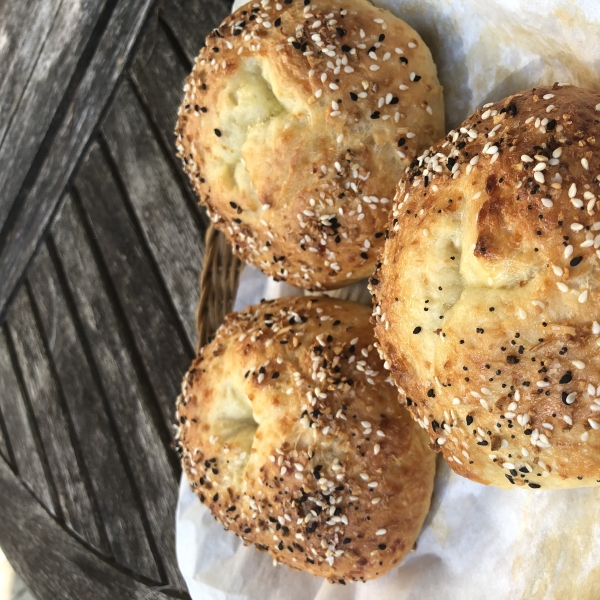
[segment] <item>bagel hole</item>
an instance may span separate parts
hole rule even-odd
[[[221,394],[222,398],[216,404],[217,412],[211,416],[215,423],[212,434],[218,436],[220,443],[228,445],[233,453],[239,455],[246,453],[245,457],[239,461],[238,467],[244,469],[250,457],[254,437],[259,425],[255,418],[252,404],[248,396],[232,385],[225,385],[222,389]]]

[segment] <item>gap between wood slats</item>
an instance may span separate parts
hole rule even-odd
[[[99,427],[108,428],[104,435],[113,437],[107,441],[114,444],[114,448],[108,448],[104,451],[115,459],[114,471],[108,474],[97,473],[96,484],[101,489],[96,493],[107,495],[103,502],[118,502],[117,511],[119,515],[115,520],[105,514],[110,512],[109,507],[105,509],[103,520],[107,530],[115,558],[120,565],[132,571],[150,578],[165,581],[166,577],[144,508],[139,499],[140,494],[115,421],[116,418],[104,392],[100,375],[97,369],[71,294],[52,239],[49,239],[44,248],[48,258],[39,268],[51,273],[56,279],[57,294],[61,295],[74,332],[75,343],[80,345],[78,349],[88,371],[80,371],[80,381],[76,385],[84,385],[86,391],[95,396],[104,414],[105,424],[101,418],[95,423],[90,423],[90,427]],[[42,249],[32,268],[30,277],[38,279],[36,271],[40,257],[45,257]],[[119,489],[111,490],[108,480],[103,486],[106,476],[117,477],[115,484]],[[90,442],[94,446],[94,433]],[[42,297],[41,288],[37,295]],[[141,524],[139,528],[137,524],[138,518]],[[139,543],[142,547],[136,548]],[[146,549],[144,541],[148,544]]]
[[[177,119],[178,108],[183,98],[183,88],[185,79],[189,72],[187,68],[183,67],[176,58],[176,54],[168,40],[164,24],[159,18],[153,25],[154,31],[149,26],[138,53],[132,63],[131,72],[132,88],[137,97],[156,138],[159,142],[167,159],[171,164],[184,196],[189,203],[191,212],[199,230],[205,231],[209,224],[209,220],[203,208],[199,207],[197,198],[191,187],[188,177],[184,172],[180,161],[176,156],[175,136],[174,131]],[[147,58],[143,53],[148,53]]]
[[[176,564],[174,538],[173,515],[177,500],[177,478],[175,472],[178,465],[175,453],[168,450],[169,442],[161,444],[160,419],[147,381],[129,334],[124,331],[122,315],[106,274],[101,274],[95,253],[81,221],[81,212],[75,205],[71,196],[67,197],[51,233],[57,252],[57,257],[74,300],[79,318],[84,327],[84,335],[92,351],[95,365],[98,369],[106,398],[112,406],[123,444],[131,460],[143,504],[169,580],[174,585],[183,589],[184,584]]]
[[[158,400],[166,426],[170,431],[174,420],[174,402],[180,390],[181,379],[193,357],[194,353],[162,276],[143,234],[136,214],[131,206],[123,184],[106,148],[102,144],[92,146],[75,184],[75,190],[86,217],[87,228],[104,259],[104,263],[117,293],[137,347]]]
[[[232,0],[205,0],[201,2],[197,0],[170,0],[162,6],[161,13],[173,34],[173,38],[178,41],[190,64],[194,64],[195,59],[204,43],[205,38],[212,29],[218,26],[221,22],[231,11]]]
[[[165,158],[171,168],[183,196],[187,202],[191,216],[195,224],[199,231],[204,232],[208,229],[209,221],[204,209],[198,205],[198,200],[189,183],[180,161],[176,155],[175,138],[172,134],[171,146],[156,121],[136,81],[132,77],[131,84],[131,88],[135,95],[145,116],[155,138],[158,142]],[[173,130],[177,120],[173,120]]]
[[[147,586],[94,555],[75,540],[47,515],[40,506],[24,488],[5,463],[0,460],[0,504],[3,512],[4,522],[0,532],[0,543],[9,560],[36,597],[55,600],[169,600],[175,597],[190,600],[186,592],[169,590],[169,595],[160,591],[160,588]]]
[[[101,536],[96,517],[97,513],[89,480],[78,446],[69,412],[38,327],[27,288],[23,285],[12,307],[7,325],[31,409],[49,467],[52,475],[65,524],[89,543],[103,552],[108,552],[108,547]]]
[[[194,346],[190,340],[185,326],[169,292],[167,284],[160,269],[159,265],[144,235],[142,226],[129,198],[126,187],[116,164],[107,146],[106,141],[102,135],[98,136],[99,147],[121,196],[123,203],[136,234],[139,242],[147,258],[153,274],[160,286],[163,295],[177,323],[178,332],[187,353],[191,360],[195,354]]]
[[[16,468],[14,456],[11,448],[8,436],[5,421],[2,413],[2,409],[0,405],[0,453],[6,462],[14,469]]]
[[[76,172],[93,129],[109,109],[123,71],[128,65],[134,53],[138,33],[146,17],[159,0],[129,0],[119,2],[105,30],[87,69],[75,93],[66,115],[53,141],[52,147],[29,194],[22,200],[22,207],[6,238],[5,245],[0,254],[0,324],[4,322],[9,305],[15,296],[26,269],[43,238],[44,233],[55,216],[66,185]]]
[[[138,217],[148,243],[158,264],[186,331],[191,344],[195,346],[195,313],[199,297],[198,278],[202,265],[204,250],[203,232],[198,230],[190,213],[190,208],[176,181],[171,161],[166,160],[164,153],[151,128],[130,83],[124,82],[102,126],[102,132],[114,161],[118,168],[129,199]]]
[[[20,371],[10,332],[6,326],[3,329],[3,336],[0,340],[0,352],[9,359],[7,364],[2,366],[3,374],[3,382],[7,387],[12,374],[13,382],[17,387],[12,390],[11,397],[1,399],[6,409],[10,401],[10,412],[5,410],[9,428],[9,441],[18,439],[18,444],[12,444],[16,461],[17,473],[22,479],[33,491],[38,500],[50,514],[59,520],[63,520],[62,512],[53,478],[35,421],[32,417],[32,411],[23,380],[23,375]]]
[[[181,471],[181,467],[174,450],[174,436],[168,425],[163,419],[159,401],[154,390],[149,384],[150,380],[145,363],[141,356],[121,301],[116,291],[115,286],[94,235],[89,226],[84,211],[77,189],[73,187],[71,191],[72,203],[77,212],[79,222],[82,226],[91,249],[96,265],[101,277],[103,288],[110,300],[119,328],[125,339],[125,345],[131,358],[136,373],[145,393],[145,397],[149,400],[146,404],[149,413],[156,428],[163,447],[171,450],[167,452],[175,480],[179,478]]]

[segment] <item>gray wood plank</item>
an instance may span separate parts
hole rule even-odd
[[[130,73],[134,88],[141,99],[146,110],[149,122],[153,125],[153,132],[163,147],[174,168],[180,184],[193,211],[198,227],[204,232],[210,223],[204,208],[199,206],[197,198],[191,188],[188,177],[181,168],[181,164],[174,151],[175,143],[174,129],[177,118],[178,108],[183,98],[183,88],[185,79],[191,69],[171,38],[169,30],[161,19],[149,21],[138,51],[133,61]]]
[[[124,81],[102,125],[102,130],[114,161],[118,167],[129,198],[140,223],[142,230],[186,330],[190,344],[195,347],[195,312],[199,297],[198,280],[202,265],[204,232],[197,227],[188,203],[177,182],[173,167],[154,136],[129,82]]]
[[[79,60],[107,0],[81,0],[77,2],[66,0],[60,4],[42,50],[12,117],[10,124],[0,144],[0,187],[3,191],[0,200],[0,227],[4,224],[5,220],[33,162],[58,107],[68,87]]]
[[[95,505],[87,486],[85,468],[78,459],[68,415],[64,410],[61,394],[53,375],[35,319],[29,296],[23,286],[15,299],[8,317],[7,324],[23,376],[23,381],[55,486],[59,504],[66,525],[76,532],[92,546],[104,552],[109,551],[101,535],[95,516]]]
[[[34,68],[38,60],[61,3],[48,0],[21,0],[0,2],[0,97],[3,101],[0,105],[0,144],[13,117]],[[25,30],[28,35],[22,35]]]
[[[17,473],[26,483],[36,497],[50,514],[56,515],[55,503],[51,489],[30,423],[27,407],[23,397],[10,355],[5,330],[0,331],[0,405],[9,438],[12,442],[11,447]]]
[[[0,254],[0,316],[5,312],[7,303],[31,259],[42,235],[55,212],[66,185],[93,130],[113,90],[144,20],[154,0],[129,0],[119,2],[112,14],[83,78],[77,88],[72,101],[53,141],[52,148],[41,167],[37,178],[28,193],[19,204],[19,212],[11,223],[10,230],[3,230],[6,242]]]
[[[40,249],[28,274],[28,282],[33,303],[40,318],[40,325],[55,367],[73,423],[112,553],[117,562],[134,572],[156,581],[160,578],[140,513],[141,507],[133,490],[126,458],[120,456],[121,443],[115,431],[114,416],[107,414],[105,402],[95,380],[87,357],[88,353],[82,344],[48,248],[45,244]]]
[[[163,5],[162,12],[164,19],[179,42],[191,65],[204,43],[205,38],[212,29],[218,26],[223,19],[230,13],[233,2],[229,0],[207,0],[200,2],[196,0],[171,0]]]
[[[106,285],[89,243],[79,214],[71,197],[68,195],[52,230],[52,236],[66,281],[77,310],[77,314],[100,377],[105,397],[109,402],[126,453],[131,462],[131,467],[145,512],[169,581],[173,585],[182,589],[183,583],[176,564],[173,521],[177,498],[177,476],[167,448],[171,442],[170,435],[157,422],[162,420],[158,410],[154,410],[152,393],[147,384],[147,376],[118,315],[119,307],[107,292]]]
[[[35,596],[41,600],[172,600],[173,596],[167,596],[158,589],[147,586],[109,564],[85,548],[80,543],[61,528],[43,509],[24,487],[6,464],[0,458],[0,505],[2,509],[3,525],[0,529],[0,545],[11,563]],[[180,593],[178,597],[190,599],[186,593]]]
[[[182,375],[187,369],[193,357],[193,348],[189,344],[184,330],[166,293],[166,289],[147,249],[135,217],[127,208],[128,202],[113,175],[100,147],[94,143],[74,184],[89,218],[88,222],[101,251],[150,381],[160,405],[165,423],[168,427],[174,420],[174,400],[179,392]]]
[[[170,152],[174,156],[175,139],[174,130],[177,119],[178,108],[183,98],[183,88],[185,79],[189,73],[188,66],[181,61],[165,30],[165,27],[160,20],[153,23],[143,40],[139,50],[132,64],[131,77],[136,84],[157,126],[163,140],[168,146]]]

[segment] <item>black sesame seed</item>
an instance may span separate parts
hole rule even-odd
[[[515,364],[519,363],[519,358],[513,355],[509,355],[511,356],[507,356],[507,363],[510,364]]]
[[[351,47],[347,45],[343,45],[342,47],[342,51],[345,52],[350,52],[352,48]]]
[[[408,64],[408,59],[405,57],[401,56],[399,59],[401,63],[406,64]]]
[[[546,129],[549,131],[554,130],[554,129],[556,125],[556,121],[557,120],[553,119],[549,121],[548,122],[546,125]]]
[[[541,485],[536,483],[530,483],[527,485],[531,488],[541,488]]]
[[[220,130],[218,129],[214,129],[214,132],[217,137],[221,137],[222,134]]]
[[[274,22],[274,26],[277,27],[279,27],[281,24],[281,18],[277,18]]]
[[[470,426],[473,422],[473,417],[471,415],[467,415],[466,420],[467,427],[468,426]]]
[[[582,255],[577,257],[573,258],[570,262],[570,266],[574,267],[578,265],[583,259]]]
[[[413,334],[418,334],[421,332],[422,328],[419,326],[418,326],[413,330]]]
[[[572,380],[572,373],[571,371],[567,371],[559,381],[560,384],[566,384],[571,382]]]
[[[435,391],[433,389],[429,389],[427,393],[427,396],[431,398],[434,398],[435,396]]]
[[[421,80],[421,76],[415,74],[413,81],[416,82],[420,81]]]
[[[380,112],[378,111],[376,111],[372,113],[370,117],[372,119],[379,119],[380,117]]]
[[[347,32],[343,29],[339,27],[336,27],[336,31],[339,37],[343,37],[346,33]]]

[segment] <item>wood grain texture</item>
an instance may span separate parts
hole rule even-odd
[[[23,286],[15,300],[8,318],[7,325],[23,377],[23,382],[55,486],[58,502],[66,525],[76,532],[92,546],[103,552],[109,551],[99,531],[94,503],[91,497],[85,466],[79,459],[69,416],[65,408],[60,390],[53,376],[52,369],[37,327],[30,299],[26,290]]]
[[[51,515],[57,516],[55,496],[45,471],[44,465],[39,453],[40,449],[30,422],[30,418],[25,400],[23,396],[10,354],[6,331],[4,327],[0,334],[0,407],[8,435],[16,470],[37,499]]]
[[[97,385],[87,351],[80,338],[57,272],[47,246],[43,245],[40,249],[28,274],[28,284],[48,350],[51,355],[65,400],[72,418],[77,438],[94,493],[112,555],[117,562],[132,571],[155,581],[160,581],[160,577],[140,512],[141,506],[137,500],[130,478],[129,460],[118,451],[123,447],[117,435],[114,420]]]
[[[8,559],[33,593],[40,600],[172,600],[173,596],[167,596],[157,588],[153,588],[137,581],[82,547],[80,541],[71,536],[45,512],[4,462],[0,459],[0,503],[3,515],[3,525],[0,529],[0,544]],[[177,594],[181,598],[189,598],[188,594]]]
[[[3,191],[0,201],[0,227],[4,224],[13,203],[40,148],[51,122],[75,72],[79,60],[107,0],[63,0],[60,4],[38,59],[15,110],[9,126],[0,145],[0,187]]]
[[[2,413],[1,406],[0,409],[0,459],[3,458],[9,464],[14,467],[14,463],[13,458],[9,449],[7,441],[8,437],[6,426]]]
[[[6,242],[0,254],[0,315],[4,314],[7,303],[39,244],[39,240],[55,212],[66,185],[119,77],[142,24],[154,0],[129,0],[119,2],[112,14],[86,72],[76,90],[63,120],[54,138],[51,150],[41,167],[37,178],[26,196],[20,202],[19,211],[8,231],[3,231]]]
[[[130,73],[134,88],[140,99],[156,138],[162,146],[167,158],[171,162],[188,203],[196,220],[197,227],[203,231],[207,229],[209,221],[204,208],[200,207],[197,199],[175,153],[175,137],[174,130],[179,106],[183,98],[183,88],[185,79],[191,69],[185,57],[171,37],[168,29],[162,20],[158,19],[149,22],[136,56],[133,61]]]
[[[190,346],[195,347],[194,315],[199,296],[198,279],[202,264],[204,232],[198,229],[188,203],[178,184],[174,169],[154,136],[130,83],[124,81],[102,125],[102,130],[114,161],[118,166],[122,180],[147,242],[186,330]]]
[[[61,3],[47,0],[0,1],[0,97],[3,101],[0,105],[0,146],[13,117],[43,48]],[[22,34],[27,31],[27,35]]]
[[[162,13],[166,22],[181,46],[191,65],[193,64],[198,53],[204,42],[206,35],[214,28],[230,13],[233,2],[229,0],[207,0],[200,2],[196,0],[171,0],[165,3]]]
[[[115,179],[100,147],[94,143],[75,182],[75,186],[88,217],[87,221],[101,252],[123,309],[137,347],[161,409],[165,425],[170,426],[174,421],[174,400],[179,393],[183,373],[187,370],[194,354],[181,324],[169,299],[164,285],[147,249],[136,219],[122,190]]]
[[[62,270],[89,348],[98,371],[105,398],[109,402],[125,452],[130,459],[132,472],[148,522],[169,582],[177,588],[185,589],[176,564],[173,521],[177,498],[177,472],[174,452],[169,456],[170,433],[165,430],[150,387],[147,383],[148,376],[132,342],[116,298],[109,294],[111,286],[102,274],[86,235],[79,213],[69,195],[52,229],[52,235]]]

